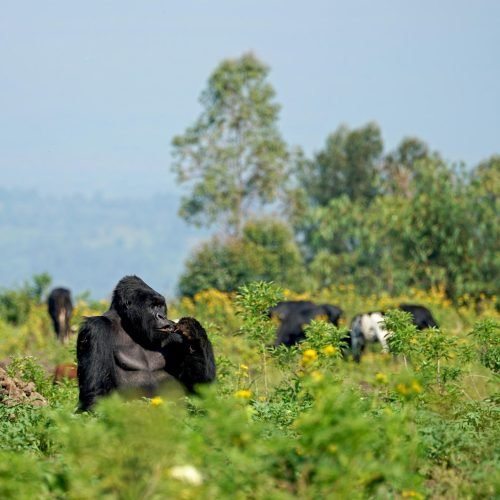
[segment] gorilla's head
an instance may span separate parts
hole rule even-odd
[[[124,329],[138,342],[151,345],[159,343],[168,335],[172,333],[175,323],[167,319],[167,308],[164,297],[146,284],[143,280],[136,276],[126,276],[119,281],[113,292],[111,306],[119,315]]]

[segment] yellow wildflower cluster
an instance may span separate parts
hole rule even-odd
[[[324,376],[320,371],[316,370],[312,372],[311,371],[311,375],[310,373],[312,379],[317,382],[321,381],[324,377]]]
[[[413,381],[411,385],[411,388],[413,392],[417,393],[421,393],[422,391],[422,387],[418,381]]]
[[[242,389],[235,392],[235,396],[238,398],[245,399],[249,399],[252,397],[252,393],[250,390],[246,389]]]
[[[158,396],[151,399],[150,402],[151,405],[156,407],[162,405],[164,401],[163,400],[161,397]]]
[[[377,382],[383,384],[387,384],[388,382],[388,378],[386,374],[380,372],[375,375],[375,378]]]
[[[418,500],[425,498],[419,493],[413,490],[404,490],[401,495],[404,498],[415,498]]]
[[[421,393],[423,389],[421,385],[418,381],[415,380],[411,382],[411,384],[406,385],[408,384],[401,383],[397,384],[395,388],[398,393],[404,396],[408,396],[412,394],[419,394]]]
[[[323,347],[322,352],[328,356],[332,356],[337,353],[337,348],[331,345],[326,345],[328,346]]]
[[[317,351],[313,349],[307,349],[303,352],[302,361],[304,363],[310,363],[316,360],[318,356]]]
[[[96,307],[91,307],[86,301],[79,299],[73,309],[73,317],[76,318],[92,316],[99,315],[101,314],[109,308],[109,302],[105,300],[99,301],[99,305]]]
[[[232,297],[229,293],[222,292],[215,289],[210,289],[208,290],[204,290],[199,292],[194,295],[193,302],[199,307],[205,308],[209,314],[222,313],[226,315],[230,315],[234,314],[233,302]]]
[[[305,293],[300,294],[292,291],[293,290],[288,289],[284,289],[283,292],[284,298],[287,300],[311,300],[311,296],[309,294]]]

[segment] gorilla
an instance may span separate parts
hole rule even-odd
[[[68,342],[70,331],[70,322],[73,308],[70,289],[64,288],[54,288],[51,292],[48,298],[48,311],[53,323],[56,335],[59,340],[64,343]]]
[[[270,316],[275,315],[282,321],[277,331],[277,337],[275,341],[275,346],[282,344],[289,346],[293,345],[305,339],[304,326],[308,324],[314,319],[322,316],[326,316],[329,322],[337,326],[339,319],[343,312],[339,307],[328,304],[317,305],[309,301],[282,301],[270,310]]]
[[[167,318],[167,308],[164,297],[150,287],[137,276],[126,276],[120,280],[114,290],[109,310],[101,316],[87,317],[78,332],[77,351],[79,394],[79,411],[89,410],[99,397],[106,395],[115,390],[134,390],[146,396],[154,396],[161,383],[174,379],[178,381],[189,391],[194,392],[196,384],[212,382],[215,378],[216,370],[213,349],[205,331],[196,319],[185,317],[175,323]]]

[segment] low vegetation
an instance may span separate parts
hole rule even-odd
[[[44,305],[34,294],[16,323],[5,316],[0,317],[0,358],[7,369],[0,383],[31,391],[48,404],[38,406],[0,390],[0,498],[469,498],[492,498],[500,491],[499,410],[500,322],[494,298],[482,300],[480,309],[465,297],[454,307],[439,288],[427,293],[411,289],[403,296],[376,295],[363,297],[351,286],[326,288],[314,296],[298,295],[264,282],[253,282],[230,294],[209,290],[169,305],[169,317],[193,315],[203,323],[215,347],[218,369],[217,383],[202,389],[200,396],[187,397],[176,387],[167,387],[153,399],[125,399],[117,394],[98,403],[95,414],[75,413],[78,392],[74,379],[52,383],[55,364],[74,361],[75,334],[67,348],[57,343]],[[358,364],[341,359],[341,340],[351,317],[357,312],[394,307],[401,302],[417,302],[430,308],[441,326],[439,330],[415,331],[406,315],[398,310],[387,313],[393,354],[385,355],[375,348]],[[282,298],[306,298],[340,305],[346,311],[344,325],[338,328],[317,320],[308,327],[306,341],[291,348],[270,348],[277,326],[266,315],[267,308]],[[80,300],[76,305],[72,324],[75,330],[83,316],[101,313],[108,305]]]

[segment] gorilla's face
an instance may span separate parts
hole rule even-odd
[[[150,287],[138,277],[134,276],[122,278],[113,292],[112,306],[118,313],[122,322],[123,328],[139,342],[154,345],[160,343],[165,337],[173,332],[175,324],[167,318],[167,308],[164,297]]]

